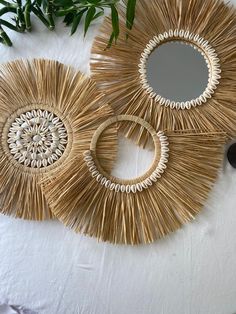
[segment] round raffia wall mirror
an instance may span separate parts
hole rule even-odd
[[[172,130],[197,129],[204,131],[223,130],[231,137],[236,136],[236,108],[235,103],[236,89],[236,11],[234,7],[221,0],[162,0],[139,0],[137,3],[134,27],[129,33],[128,40],[125,19],[120,24],[120,35],[117,45],[113,45],[110,49],[105,49],[111,32],[109,17],[104,21],[99,34],[96,38],[93,45],[91,63],[92,76],[96,81],[98,86],[107,96],[117,114],[131,114],[141,117],[157,128]],[[143,130],[138,130],[125,124],[122,129],[127,136],[135,137],[140,144],[145,145],[148,140],[148,134]]]

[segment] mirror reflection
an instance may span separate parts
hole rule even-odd
[[[149,85],[153,87],[154,91],[163,97],[178,102],[189,101],[198,97],[203,93],[207,86],[209,73],[206,61],[203,55],[199,51],[188,44],[180,41],[176,41],[174,42],[167,42],[158,47],[152,52],[147,61],[147,76]]]

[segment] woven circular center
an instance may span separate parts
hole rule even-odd
[[[11,124],[8,133],[8,140],[7,140],[10,152],[19,163],[32,168],[41,168],[49,166],[58,160],[63,154],[66,148],[68,138],[67,131],[63,123],[55,114],[48,111],[38,109],[40,110],[33,110],[20,114]]]

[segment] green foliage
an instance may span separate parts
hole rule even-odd
[[[119,15],[117,10],[117,6],[120,0],[26,0],[23,5],[22,0],[10,0],[11,2],[4,0],[0,0],[1,9],[0,10],[0,43],[10,46],[12,45],[11,39],[9,37],[6,32],[7,28],[17,32],[31,31],[31,16],[33,15],[37,16],[40,20],[49,30],[53,30],[55,27],[55,19],[63,16],[65,25],[71,27],[71,35],[75,33],[83,17],[84,17],[84,34],[85,36],[92,22],[104,14],[106,8],[110,9],[111,13],[112,27],[112,33],[109,41],[108,46],[112,44],[114,40],[116,41],[119,35]],[[127,18],[126,25],[128,29],[131,29],[133,24],[135,13],[136,0],[127,0],[126,20]],[[6,14],[11,14],[11,22],[8,21],[2,18]]]

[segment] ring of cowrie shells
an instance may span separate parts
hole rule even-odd
[[[45,109],[29,109],[31,110],[16,113],[8,124],[7,123],[6,130],[5,141],[8,143],[4,146],[8,149],[8,155],[11,155],[14,161],[25,167],[31,168],[41,169],[52,165],[61,158],[65,151],[68,141],[67,129],[61,119],[54,113]]]
[[[85,161],[93,179],[106,188],[115,191],[115,192],[130,193],[142,192],[142,190],[146,189],[153,185],[157,180],[161,178],[167,167],[168,160],[169,156],[169,144],[167,136],[161,131],[156,132],[156,130],[147,122],[141,118],[136,116],[128,115],[119,115],[109,119],[101,125],[95,132],[91,141],[90,150],[84,152],[84,161]],[[149,169],[143,176],[136,178],[132,180],[125,180],[117,178],[105,172],[100,165],[98,160],[96,156],[96,145],[99,138],[103,131],[112,124],[116,123],[122,121],[128,121],[133,122],[139,124],[147,130],[151,135],[154,143],[154,147],[155,151],[153,163]]]
[[[143,89],[145,89],[151,98],[152,98],[162,106],[170,107],[172,109],[190,109],[193,107],[199,106],[207,102],[207,99],[211,98],[215,91],[220,80],[221,76],[220,60],[214,48],[212,48],[208,41],[196,34],[191,33],[188,31],[175,29],[153,37],[148,43],[145,48],[141,55],[139,66],[140,79]],[[147,61],[150,55],[154,49],[163,44],[172,41],[178,41],[182,43],[188,44],[199,51],[203,56],[206,62],[209,71],[208,84],[204,92],[198,97],[189,101],[181,102],[177,102],[163,97],[153,90],[148,81],[147,74]]]

